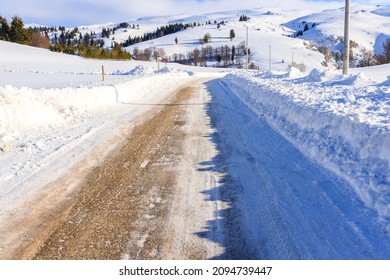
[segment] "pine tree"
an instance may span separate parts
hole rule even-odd
[[[203,39],[203,43],[208,44],[206,43],[210,43],[211,39],[211,35],[208,33],[204,35]]]
[[[10,34],[10,41],[13,42],[23,44],[27,44],[28,42],[28,36],[27,32],[24,27],[24,24],[21,18],[17,16],[14,16],[11,23]]]
[[[0,16],[0,40],[10,41],[9,40],[9,38],[10,28],[6,19]]]
[[[233,44],[231,51],[232,52],[231,55],[231,61],[234,62],[235,56],[235,47]]]
[[[232,41],[235,37],[235,33],[233,29],[231,30],[230,31],[230,41]]]

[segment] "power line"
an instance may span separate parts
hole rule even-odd
[[[280,0],[276,6],[275,5],[275,9],[278,8],[282,1],[283,0]]]

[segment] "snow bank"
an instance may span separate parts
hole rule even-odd
[[[129,72],[123,72],[119,74],[128,76],[128,81],[123,81],[117,84],[108,82],[90,87],[75,87],[39,89],[34,89],[26,87],[19,88],[12,86],[6,86],[0,87],[0,136],[27,129],[39,129],[48,126],[54,127],[63,125],[67,121],[79,121],[91,117],[96,113],[118,104],[125,102],[133,102],[141,99],[151,88],[155,88],[160,84],[166,84],[167,77],[163,77],[163,74],[173,75],[178,72],[167,68],[156,71],[151,68],[142,66],[137,66]],[[135,80],[141,77],[146,80],[141,82]],[[188,76],[187,72],[183,72],[178,75]]]
[[[134,120],[149,110],[156,104],[163,101],[170,93],[190,81],[190,76],[187,72],[167,71],[163,73],[149,73],[149,69],[137,66],[132,75],[127,75],[120,78],[120,82],[108,81],[96,83],[90,86],[33,89],[28,87],[0,86],[0,202],[4,209],[15,207],[15,201],[20,201],[34,194],[48,184],[63,176],[79,163],[85,160],[84,168],[88,168],[99,162],[108,153],[118,145],[125,135],[135,124]],[[93,159],[87,159],[93,154]]]
[[[101,106],[111,105],[115,103],[116,99],[115,93],[113,89],[106,86],[90,88],[76,88],[54,89],[39,90],[28,88],[22,88],[20,89],[10,86],[0,87],[0,118],[2,121],[0,125],[0,131],[11,132],[17,130],[28,128],[41,128],[49,125],[60,124],[70,119],[81,119],[86,117]]]
[[[155,71],[150,67],[146,67],[142,65],[137,65],[136,67],[129,71],[125,71],[117,70],[112,73],[114,75],[121,75],[136,76],[140,76],[153,74]]]
[[[390,88],[382,84],[370,85],[368,79],[362,74],[344,77],[336,73],[326,72],[315,70],[305,77],[301,78],[289,78],[290,75],[270,77],[268,72],[267,78],[262,78],[261,74],[256,76],[243,73],[227,75],[223,80],[229,90],[235,94],[250,108],[293,144],[296,148],[313,160],[342,178],[348,181],[364,203],[377,211],[381,220],[390,221],[390,107]]]

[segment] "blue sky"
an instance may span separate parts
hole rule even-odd
[[[10,20],[15,15],[21,16],[25,23],[34,23],[50,25],[72,27],[78,25],[86,25],[98,23],[114,22],[118,22],[130,20],[145,16],[168,15],[179,14],[183,13],[188,14],[195,14],[227,10],[265,7],[270,9],[277,8],[285,9],[302,7],[305,8],[316,6],[319,10],[334,6],[343,6],[345,1],[339,0],[326,1],[322,0],[228,0],[142,0],[140,1],[118,0],[11,0],[0,0],[0,15]],[[369,0],[351,0],[352,3],[375,5],[390,5],[390,0],[377,1]]]

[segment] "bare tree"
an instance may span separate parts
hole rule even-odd
[[[166,56],[166,53],[164,49],[162,48],[158,48],[158,49],[154,47],[153,50],[153,57],[156,61],[159,56],[161,58]]]
[[[200,62],[200,52],[198,48],[196,48],[193,53],[193,62],[195,66],[199,66],[198,65]]]
[[[362,60],[360,62],[359,66],[362,67],[367,67],[372,66],[377,64],[377,63],[374,52],[370,50],[363,50],[362,56]]]
[[[136,57],[138,56],[139,52],[138,46],[137,48],[136,46],[133,50],[133,56]]]
[[[38,31],[36,31],[32,33],[31,38],[31,44],[32,46],[42,48],[49,49],[51,45],[50,44],[50,40],[48,36],[44,35],[40,32]]]
[[[144,55],[146,59],[146,61],[149,61],[151,59],[154,49],[155,48],[150,47],[148,48],[146,48],[143,53],[144,53]]]
[[[175,53],[174,52],[173,57],[174,62],[178,62],[179,60],[179,54]]]

